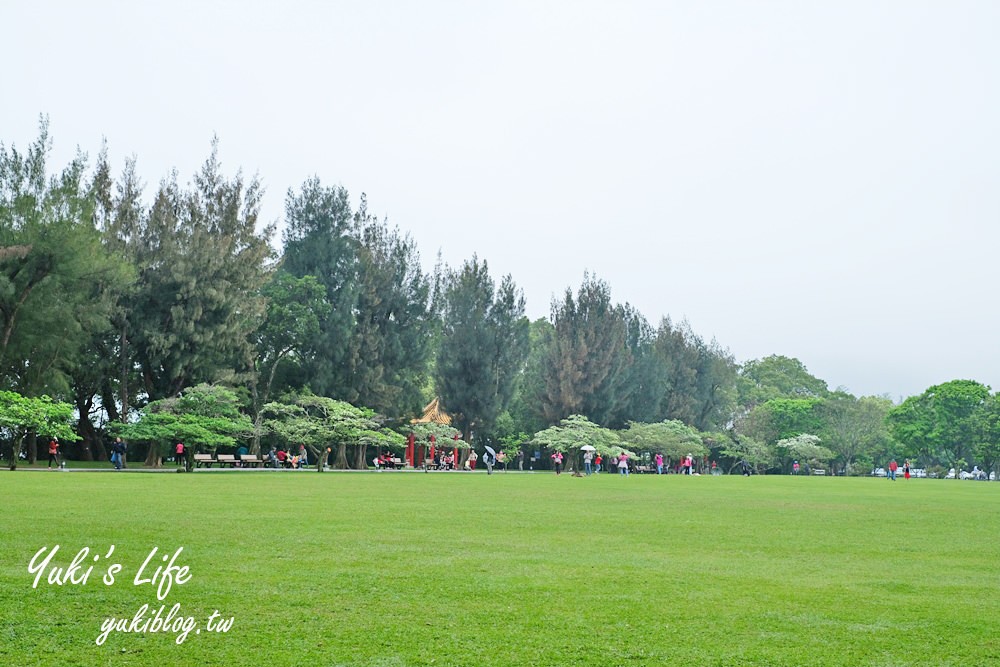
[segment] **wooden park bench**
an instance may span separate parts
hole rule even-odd
[[[237,460],[234,454],[218,454],[216,458],[221,468],[222,467],[227,465],[230,467],[236,467]]]
[[[204,464],[204,467],[209,468],[216,462],[215,458],[210,454],[194,454],[194,460],[196,467],[202,467]]]
[[[823,469],[813,469],[812,474],[813,472],[813,475],[821,476],[825,476],[825,470]]]
[[[245,455],[241,455],[240,460],[244,468],[245,467],[251,467],[255,468],[263,464],[263,460],[259,456],[246,454]]]
[[[647,473],[651,473],[653,469],[650,465],[637,465],[635,468],[635,472],[641,474]]]

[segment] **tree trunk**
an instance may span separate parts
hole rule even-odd
[[[23,436],[19,436],[14,439],[10,446],[10,454],[8,462],[10,471],[16,470]]]
[[[97,436],[91,445],[94,460],[99,461],[108,461],[109,457],[108,453],[104,445],[103,438]]]
[[[159,451],[159,447],[155,443],[151,443],[145,460],[146,467],[161,468],[162,460]]]
[[[250,448],[249,449],[249,454],[257,457],[260,453],[261,421],[262,422],[261,414],[258,408],[254,421],[254,430]]]
[[[77,433],[82,439],[76,447],[78,458],[84,461],[93,461],[93,443],[98,440],[98,435],[94,426],[90,419],[89,411],[92,406],[92,396],[88,400],[77,400],[77,408],[80,416],[77,428]]]
[[[129,408],[128,376],[129,368],[127,325],[128,320],[126,316],[122,323],[120,342],[121,374],[120,380],[121,400],[121,410],[124,417],[123,421],[128,418]]]
[[[122,421],[120,412],[113,396],[111,388],[109,384],[102,385],[101,396],[102,405],[108,416],[109,421],[113,422]]]
[[[356,464],[355,468],[359,470],[363,470],[367,469],[366,454],[367,456],[367,445],[363,444],[357,445],[356,460]]]
[[[344,470],[348,468],[346,453],[346,443],[338,443],[338,449],[335,462],[333,468]]]
[[[29,465],[35,463],[37,459],[37,434],[33,432],[29,432],[27,435],[27,456]]]
[[[321,450],[316,448],[311,445],[306,445],[309,452],[316,462],[317,472],[322,472],[325,470],[330,451],[329,447]]]

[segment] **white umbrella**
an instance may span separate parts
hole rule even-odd
[[[587,444],[589,445],[584,445],[580,448],[582,452],[583,451],[596,451],[596,449],[594,446]]]

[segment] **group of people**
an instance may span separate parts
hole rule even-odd
[[[454,470],[456,465],[456,459],[454,454],[444,450],[437,450],[432,458],[428,463],[429,468],[439,470]]]
[[[116,470],[126,469],[126,460],[127,446],[121,437],[117,437],[113,444],[110,459]]]
[[[111,446],[110,461],[116,469],[120,470],[126,467],[126,456],[127,446],[120,436],[119,436]],[[51,469],[54,463],[57,469],[62,466],[59,450],[60,444],[57,438],[52,437],[48,445],[48,463],[47,467]]]
[[[303,468],[308,465],[308,455],[304,445],[300,445],[298,452],[294,454],[286,451],[282,448],[271,447],[268,453],[266,461],[268,466],[275,468],[289,468],[294,469]]]
[[[892,459],[888,466],[887,479],[894,481],[896,480],[897,471],[899,467],[895,459]],[[905,479],[910,479],[910,464],[908,459],[904,460],[903,473]]]
[[[397,462],[391,454],[387,452],[384,452],[373,458],[373,463],[377,471],[378,470],[389,469],[397,467]]]
[[[592,449],[585,449],[583,457],[585,475],[597,474],[601,471],[604,460],[601,454]],[[623,452],[617,456],[612,457],[610,464],[612,469],[617,468],[621,476],[628,476],[630,472],[630,460],[628,454]],[[680,461],[677,472],[689,475],[694,474],[694,456],[690,453]],[[556,451],[551,456],[556,474],[560,474],[564,457],[563,453]],[[657,474],[664,474],[664,458],[662,453],[657,453],[654,458],[655,465]]]
[[[439,450],[435,452],[434,456],[425,462],[425,469],[448,470],[458,470],[460,465],[465,471],[475,471],[481,459],[486,467],[488,474],[492,474],[494,467],[502,467],[506,471],[511,463],[511,459],[504,450],[494,453],[487,449],[481,458],[473,448],[464,463],[460,464],[460,457],[456,457],[455,453],[447,450]],[[520,449],[516,456],[517,465],[519,470],[523,470],[524,453]]]
[[[487,447],[482,458],[485,465],[486,465],[488,474],[492,474],[493,470],[495,466],[503,466],[505,472],[511,463],[509,455],[503,450],[496,452]],[[478,459],[475,450],[472,450],[466,464],[466,470],[474,470]],[[519,470],[523,471],[524,454],[523,450],[519,450],[515,456]],[[560,458],[559,464],[562,463]]]

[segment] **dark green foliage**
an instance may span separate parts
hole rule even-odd
[[[308,349],[320,332],[320,319],[327,312],[329,303],[324,298],[325,290],[313,276],[297,278],[280,269],[262,289],[262,294],[266,301],[265,316],[256,333],[256,355],[254,372],[250,378],[251,412],[254,422],[254,434],[249,453],[255,454],[259,452],[261,428],[261,406],[269,402],[273,385],[279,366],[286,361],[297,370],[302,367],[302,351]]]
[[[329,305],[324,296],[325,290],[313,276],[297,278],[283,270],[275,273],[262,289],[261,294],[266,300],[265,315],[256,333],[257,351],[257,370],[264,382],[263,402],[267,402],[271,381],[278,365],[284,359],[295,356],[310,345],[320,333],[320,319],[326,312]]]
[[[842,392],[835,392],[828,396],[819,407],[819,412],[824,428],[819,433],[823,440],[823,444],[837,454],[840,461],[846,466],[850,466],[857,460],[871,461],[875,457],[886,460],[894,454],[889,451],[892,447],[892,440],[886,426],[886,415],[893,406],[890,399],[879,397],[866,397],[858,398]]]
[[[390,415],[415,414],[423,404],[425,380],[432,352],[430,331],[434,324],[430,310],[430,280],[421,268],[419,254],[412,239],[367,214],[365,200],[362,196],[362,204],[357,216],[354,231],[358,241],[358,274],[355,311],[355,325],[347,361],[350,378],[348,399]]]
[[[651,416],[655,419],[678,419],[700,430],[720,429],[731,419],[736,393],[736,365],[731,355],[714,341],[707,343],[691,330],[690,326],[685,322],[678,326],[668,318],[662,321],[652,344],[652,356],[658,370],[661,390],[657,412]]]
[[[89,185],[85,182],[86,158],[79,154],[61,173],[50,179],[46,172],[46,159],[51,148],[46,121],[42,121],[39,139],[23,154],[0,145],[0,385],[32,396],[46,391],[66,397],[70,393],[71,374],[83,362],[88,339],[109,329],[112,301],[106,295],[119,288],[129,273],[111,259],[93,222],[94,205]]]
[[[599,424],[608,424],[619,418],[632,390],[628,383],[628,372],[633,360],[627,344],[628,312],[624,306],[612,304],[608,284],[586,275],[575,299],[571,290],[567,290],[562,300],[553,302],[551,318],[555,334],[546,340],[542,366],[543,385],[537,399],[546,421],[552,423],[573,414],[580,414]]]
[[[978,416],[991,397],[990,388],[972,380],[955,380],[928,388],[923,394],[906,399],[902,404],[889,411],[887,421],[891,434],[906,447],[911,456],[917,457],[923,463],[938,462],[953,466],[957,460],[971,461],[977,436]]]
[[[824,427],[821,411],[822,399],[814,398],[793,399],[789,398],[775,398],[755,407],[746,418],[741,419],[738,425],[739,432],[766,443],[772,444],[781,439],[793,437],[803,433],[817,433],[822,431]]]
[[[138,288],[130,300],[128,329],[131,347],[142,370],[145,392],[153,399],[174,395],[184,387],[250,370],[254,356],[253,339],[265,306],[259,290],[268,277],[271,252],[267,240],[272,230],[256,231],[262,187],[255,178],[245,185],[240,174],[228,182],[222,175],[214,142],[212,153],[188,190],[180,188],[175,175],[161,185],[148,217],[141,221],[134,237],[126,240],[140,272]]]
[[[804,398],[825,396],[828,392],[827,383],[809,374],[803,363],[797,359],[778,355],[773,355],[762,359],[749,361],[741,367],[738,385],[740,405],[749,408],[774,398]]]
[[[987,398],[974,415],[974,425],[976,441],[975,453],[983,463],[983,468],[988,471],[994,471],[1000,461],[1000,394],[994,394]]]
[[[323,188],[315,178],[305,183],[300,194],[288,197],[284,268],[295,276],[314,275],[324,287],[329,305],[320,322],[320,330],[311,345],[304,369],[308,383],[315,391],[367,406],[393,416],[417,412],[422,402],[429,361],[432,354],[430,331],[433,325],[429,308],[430,282],[422,270],[416,246],[411,239],[368,214],[364,195],[358,213],[352,216],[346,191],[342,188]]]
[[[347,192],[343,187],[324,188],[316,177],[306,181],[298,194],[289,191],[286,199],[283,268],[295,277],[315,276],[324,287],[329,307],[320,320],[320,332],[310,347],[310,353],[304,369],[308,384],[317,394],[344,397],[350,384],[347,362],[350,349],[346,342],[351,338],[354,328],[354,308],[357,298],[358,261],[356,240],[351,236],[352,216]]]
[[[455,425],[467,435],[472,428],[490,431],[499,413],[510,403],[516,378],[522,372],[528,351],[529,322],[524,315],[524,298],[509,276],[505,277],[497,289],[489,273],[487,263],[474,257],[457,272],[448,272],[444,282],[441,338],[436,367],[436,384],[444,409],[452,415]]]
[[[655,333],[643,315],[626,305],[626,344],[630,352],[632,360],[628,373],[628,384],[631,388],[628,399],[622,403],[619,413],[612,418],[615,423],[622,423],[626,421],[648,422],[660,420],[665,413],[663,403],[670,384],[663,359],[657,355],[654,345]]]

